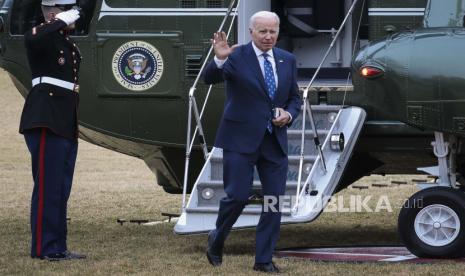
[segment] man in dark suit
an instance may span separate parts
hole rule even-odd
[[[31,257],[53,261],[85,258],[86,256],[68,251],[66,238],[67,234],[67,202],[70,194],[78,146],[77,141],[78,130],[77,123],[77,113],[79,98],[78,74],[81,57],[77,46],[69,36],[69,32],[73,30],[77,19],[79,19],[79,11],[71,7],[76,4],[76,0],[42,0],[42,10],[46,22],[33,28],[25,34],[25,40],[28,58],[32,76],[32,88],[27,96],[20,122],[20,133],[24,134],[25,140],[31,155],[33,180],[34,185],[31,202],[31,230],[32,234]]]
[[[215,146],[223,149],[224,188],[227,196],[221,200],[220,207],[215,229],[209,233],[208,240],[207,258],[212,265],[217,266],[222,264],[222,252],[225,241],[233,225],[248,202],[253,181],[254,168],[256,165],[262,185],[263,195],[279,198],[285,191],[288,166],[287,151],[287,127],[298,115],[301,105],[301,100],[298,94],[295,57],[290,53],[274,47],[279,33],[279,17],[274,13],[262,11],[251,16],[249,27],[252,41],[246,45],[229,47],[224,32],[214,34],[212,41],[216,58],[206,67],[204,78],[207,84],[226,82],[226,100],[224,113],[217,134]],[[281,212],[262,212],[256,231],[256,253],[254,270],[269,272],[279,272],[278,268],[272,263],[272,254],[279,236]]]

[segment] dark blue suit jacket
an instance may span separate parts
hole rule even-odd
[[[257,150],[265,134],[267,123],[271,116],[271,110],[275,107],[282,107],[291,114],[293,119],[298,117],[301,105],[301,101],[298,91],[295,57],[290,53],[278,48],[273,48],[274,56],[278,78],[278,87],[273,101],[269,98],[258,59],[251,43],[239,47],[229,56],[222,69],[218,69],[213,59],[208,66],[204,74],[206,84],[212,84],[226,81],[226,99],[224,113],[216,137],[215,146],[224,149],[244,153],[251,153]],[[279,142],[283,152],[287,155],[287,127],[274,127],[273,132]]]

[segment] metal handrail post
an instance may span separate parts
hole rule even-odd
[[[207,93],[206,98],[203,104],[202,109],[199,116],[200,117],[200,121],[203,117],[203,114],[206,108],[206,105],[210,95],[213,85],[210,85],[208,90]],[[194,131],[194,133],[192,137],[196,137],[199,126],[197,125]],[[191,142],[190,147],[189,145],[190,151],[191,151],[194,144],[194,138]]]
[[[197,76],[192,86],[192,87],[196,87],[199,81],[201,76],[201,72],[203,72],[204,68],[205,68],[210,56],[213,51],[213,45],[210,47],[206,57],[201,67],[199,72],[200,72]],[[223,28],[227,20],[233,9],[234,5],[236,2],[236,0],[232,0],[229,7],[227,12],[218,30],[219,33]],[[191,88],[190,92],[194,93],[195,92],[195,88],[193,91]]]
[[[183,183],[182,206],[182,212],[184,212],[186,208],[187,185],[188,179],[188,175],[190,159],[190,154],[192,149],[191,140],[192,116],[192,110],[195,104],[195,110],[194,110],[197,123],[195,134],[196,135],[198,128],[203,137],[204,145],[204,153],[206,157],[209,152],[205,153],[206,144],[205,141],[205,137],[203,134],[203,130],[201,126],[201,116],[203,113],[206,102],[205,103],[201,115],[199,115],[197,106],[195,100],[194,94],[202,73],[210,56],[213,51],[213,44],[209,49],[208,53],[192,86],[190,87],[188,98],[189,98],[188,117],[186,145],[186,152],[185,167]],[[224,26],[234,7],[236,0],[232,0],[224,18],[218,30],[218,32],[222,30]],[[234,20],[233,18],[229,31],[231,31]],[[208,94],[206,100],[207,101],[209,93]],[[234,14],[234,18],[236,17]]]
[[[206,143],[205,136],[202,125],[200,120],[200,116],[198,110],[196,102],[195,97],[192,97],[192,102],[195,120],[196,120],[198,130],[200,139],[201,139],[201,145],[204,155],[206,161],[208,158],[208,151]],[[195,138],[194,136],[193,139]]]
[[[190,91],[189,94],[189,99],[188,116],[188,120],[186,144],[186,152],[185,167],[183,183],[182,207],[182,211],[185,211],[186,205],[187,186],[188,178],[188,172],[190,157],[190,146],[189,148],[191,133],[192,109],[192,107],[193,91]],[[191,90],[193,90],[196,88],[191,88]]]
[[[306,110],[303,112],[307,111],[310,120],[311,126],[314,131],[313,133],[314,137],[314,143],[315,145],[322,162],[323,169],[326,174],[327,171],[326,164],[322,150],[319,139],[316,126],[314,120],[313,114],[312,113],[311,108],[309,104],[306,105]]]
[[[200,122],[203,117],[204,112],[206,107],[206,105],[210,96],[210,95],[213,85],[209,85],[208,91],[200,113]],[[234,25],[235,19],[237,15],[237,12],[234,14],[230,25],[226,36],[228,38],[232,30],[232,28]],[[197,134],[198,128],[200,126],[196,126],[193,136],[194,138]],[[194,140],[192,140],[190,147],[190,149],[191,151],[194,143]],[[238,8],[240,6],[241,0],[238,0],[237,5]]]
[[[300,156],[299,165],[299,169],[297,185],[296,200],[296,202],[293,209],[292,208],[292,212],[296,212],[297,211],[297,207],[299,203],[299,198],[301,182],[303,166],[304,155],[305,129],[306,112],[304,111],[302,114],[302,122],[301,141]],[[304,92],[303,102],[304,102],[303,110],[306,110],[307,102],[307,93]]]
[[[313,176],[313,173],[316,171],[312,169],[312,170],[303,185],[301,193],[299,196],[302,197],[303,195],[303,193],[310,181],[311,176]],[[322,145],[322,147],[324,150],[327,146],[329,142],[330,138],[330,136],[328,135]],[[333,122],[338,122],[342,112],[342,110],[341,108],[336,116],[336,117]],[[331,128],[330,127],[329,133],[332,133],[336,125],[336,123],[334,123]],[[318,156],[315,162],[316,163],[320,161],[319,157]]]

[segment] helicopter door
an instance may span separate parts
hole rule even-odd
[[[97,92],[100,97],[151,98],[172,99],[181,97],[180,91],[185,91],[182,85],[183,79],[181,79],[183,66],[182,62],[183,52],[183,33],[175,28],[166,28],[178,20],[176,14],[172,17],[165,15],[173,9],[159,8],[159,4],[153,3],[153,8],[141,8],[133,3],[121,6],[115,1],[103,1],[97,25],[96,35],[97,39],[97,64],[100,82]]]
[[[172,143],[182,143],[184,135],[180,126],[185,119],[186,114],[184,98],[187,94],[185,68],[189,65],[184,57],[187,49],[185,45],[186,35],[182,29],[183,26],[191,26],[193,30],[188,34],[198,38],[197,28],[198,24],[193,20],[202,20],[202,16],[186,16],[187,12],[180,8],[160,8],[158,1],[147,3],[152,7],[140,8],[135,1],[124,5],[117,1],[105,0],[102,5],[96,26],[96,43],[94,47],[95,78],[95,110],[99,110],[103,113],[98,122],[96,118],[88,118],[99,128],[105,127],[108,132],[115,136],[126,137],[148,141],[168,141]],[[160,119],[167,114],[171,114],[169,118]],[[112,121],[111,126],[104,123]]]
[[[277,13],[281,19],[281,26],[278,46],[292,52],[296,57],[298,61],[297,66],[299,70],[299,75],[307,75],[312,72],[317,68],[327,48],[336,32],[339,28],[344,18],[345,12],[352,4],[352,0],[272,0],[271,10]],[[328,75],[332,78],[345,78],[343,76],[347,74],[351,59],[352,53],[352,32],[351,21],[349,21],[348,26],[344,31],[341,37],[337,42],[335,49],[331,52],[329,58],[323,65],[323,73]]]

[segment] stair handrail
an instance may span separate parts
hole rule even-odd
[[[303,191],[305,191],[306,186],[309,182],[309,178],[319,162],[317,161],[321,160],[324,172],[326,172],[326,165],[321,145],[319,139],[313,116],[310,104],[308,104],[308,94],[309,90],[313,84],[323,65],[330,53],[340,35],[347,22],[349,17],[351,16],[358,1],[359,0],[354,0],[349,10],[337,32],[333,39],[317,69],[314,74],[312,78],[304,90],[303,97],[302,119],[301,142],[301,147],[299,165],[299,171],[297,184],[296,199],[292,212],[296,214],[300,197],[304,195]],[[306,181],[305,182],[304,187],[302,187],[302,192],[301,194],[300,189],[302,178],[303,169],[304,151],[305,138],[306,118],[306,113],[308,113],[311,125],[313,132],[313,136],[314,142],[318,152],[318,155]],[[327,137],[326,136],[325,142],[326,142],[331,133],[330,131]]]
[[[303,186],[300,192],[301,193],[297,195],[296,199],[296,203],[292,209],[291,209],[293,214],[296,214],[298,210],[298,199],[302,197],[307,193],[306,189],[309,184],[310,184],[310,180],[311,180],[316,171],[316,169],[315,169],[321,160],[319,155],[315,160],[314,165],[311,170],[305,181]],[[322,150],[325,150],[327,147],[331,138],[331,134],[334,130],[335,127],[338,122],[343,109],[341,108],[338,112],[334,120],[334,122],[329,131],[322,145]]]
[[[200,120],[202,119],[204,111],[205,111],[206,105],[210,96],[211,88],[212,90],[213,85],[209,85],[208,91],[203,104],[202,109],[200,113]],[[233,14],[233,18],[229,27],[226,37],[228,38],[232,30],[233,24],[235,19],[237,15],[237,12]],[[198,129],[198,125],[197,125],[192,136],[192,137],[196,137],[196,136]],[[192,139],[190,146],[190,150],[191,152],[194,142]],[[197,76],[201,76],[202,71],[203,73],[204,68],[202,67],[199,72],[199,75]],[[204,63],[208,60],[210,53],[212,52],[208,53],[206,60],[205,59]],[[241,1],[241,0],[239,0],[238,3],[237,8]],[[205,155],[205,159],[207,159],[207,158]]]
[[[189,89],[188,120],[187,124],[186,153],[185,166],[183,184],[182,207],[182,211],[185,211],[186,206],[187,186],[190,157],[197,131],[201,140],[201,145],[205,160],[208,160],[208,155],[209,155],[201,120],[205,110],[210,94],[213,85],[210,85],[200,113],[199,112],[195,96],[195,92],[200,78],[213,51],[213,45],[211,45],[197,76],[193,84]],[[233,15],[226,38],[228,38],[230,34],[235,21],[241,0],[231,0],[229,7],[218,29],[218,32],[222,31],[227,21],[234,9],[234,5],[236,7],[236,11]],[[196,123],[196,127],[193,136],[191,136],[192,120],[192,114],[193,112]]]

